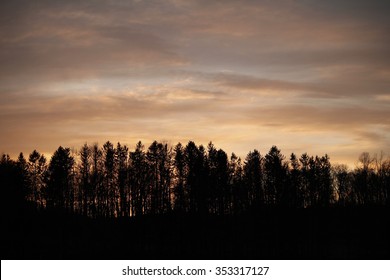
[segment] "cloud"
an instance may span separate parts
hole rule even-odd
[[[145,94],[145,88],[136,92],[109,94],[103,92],[93,96],[69,96],[65,95],[48,98],[34,96],[30,97],[6,98],[0,107],[3,130],[2,142],[6,142],[6,138],[15,139],[16,142],[35,143],[43,147],[48,142],[53,146],[60,144],[77,146],[86,141],[104,141],[108,138],[112,141],[123,141],[130,144],[140,139],[151,141],[158,137],[174,141],[185,142],[192,139],[202,142],[219,141],[233,151],[238,151],[233,148],[242,145],[241,141],[247,142],[246,149],[241,148],[241,156],[252,147],[248,143],[259,145],[266,142],[268,146],[275,144],[289,147],[291,143],[284,141],[282,135],[291,135],[301,140],[292,145],[299,146],[303,143],[313,143],[319,140],[310,136],[305,139],[305,135],[343,135],[349,139],[343,141],[351,144],[364,143],[371,143],[378,148],[386,149],[386,143],[389,139],[390,119],[389,111],[345,104],[339,107],[319,104],[307,105],[285,105],[278,103],[266,105],[249,100],[238,102],[229,94],[221,92],[195,91],[178,88],[161,88],[157,86],[153,89],[146,89],[153,94]],[[337,141],[332,145],[341,145]],[[270,135],[265,136],[264,132]]]
[[[0,59],[2,63],[0,70],[0,77],[12,77],[21,79],[33,77],[45,81],[55,79],[60,80],[66,78],[78,79],[114,75],[119,72],[126,72],[126,69],[147,67],[149,65],[164,67],[183,63],[184,59],[175,52],[175,46],[163,38],[164,34],[156,34],[151,30],[143,30],[139,28],[139,24],[128,24],[124,20],[117,22],[116,18],[125,12],[109,5],[114,10],[108,9],[106,18],[104,15],[104,6],[100,6],[100,9],[92,8],[88,5],[75,4],[75,6],[60,3],[63,1],[50,3],[46,6],[41,4],[33,5],[27,3],[17,7],[19,16],[13,27],[14,19],[5,20],[8,24],[1,28],[2,37],[0,51]],[[128,17],[132,15],[131,10],[127,7]]]
[[[205,143],[213,139],[221,147],[242,154],[258,146],[285,145],[289,151],[297,147],[297,153],[310,149],[316,153],[333,152],[349,158],[363,149],[386,148],[389,138],[389,90],[390,86],[389,33],[390,19],[387,15],[388,1],[252,1],[178,1],[40,1],[20,1],[5,1],[0,10],[0,103],[1,149],[10,153],[37,148],[49,153],[59,145],[80,145],[86,141],[124,141],[131,144],[139,139],[150,141],[160,137],[173,142],[193,140]]]
[[[260,94],[262,93],[271,91],[273,95],[285,94],[290,95],[297,95],[297,92],[302,95],[302,94],[310,92],[314,92],[325,95],[326,91],[315,84],[307,82],[301,82],[278,80],[262,78],[246,75],[226,73],[215,74],[214,81],[216,84],[224,87],[228,87],[237,89],[255,91]]]

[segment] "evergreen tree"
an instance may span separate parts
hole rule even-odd
[[[289,182],[289,186],[287,195],[289,198],[289,206],[297,207],[300,208],[304,207],[304,197],[302,187],[302,181],[300,168],[300,164],[298,159],[294,153],[292,153],[290,157],[290,163]]]
[[[334,198],[334,192],[332,183],[331,172],[331,166],[329,158],[327,154],[326,155],[321,157],[322,158],[316,157],[317,164],[319,169],[319,177],[318,181],[319,191],[319,200],[320,206],[325,207],[329,207],[332,202],[333,204]]]
[[[90,203],[93,197],[92,193],[91,174],[91,166],[92,168],[91,161],[92,155],[90,147],[85,143],[82,147],[79,153],[80,157],[79,168],[79,178],[80,176],[79,185],[79,202],[81,206],[82,213],[87,216],[89,215]]]
[[[186,188],[189,194],[189,209],[191,212],[208,213],[207,192],[207,185],[208,175],[206,164],[206,159],[204,147],[202,146],[197,147],[194,142],[190,141],[185,148],[185,159],[186,167],[188,171],[186,181]]]
[[[144,149],[144,147],[140,141],[139,141],[134,152],[130,152],[130,181],[131,203],[131,210],[132,216],[136,216],[141,215],[147,212],[148,208],[148,192],[147,187],[149,184],[150,175],[148,174],[149,170]]]
[[[119,189],[120,211],[119,216],[124,217],[128,217],[130,212],[129,201],[129,196],[130,194],[129,189],[128,154],[129,154],[128,149],[125,145],[123,147],[118,141],[115,151],[115,156],[117,163],[117,188]]]
[[[98,216],[102,216],[103,194],[103,156],[102,151],[96,143],[91,147],[92,168],[91,185],[90,209],[89,211],[93,217]]]
[[[16,162],[16,166],[19,174],[20,190],[21,191],[23,195],[23,199],[26,200],[28,199],[28,194],[29,190],[31,187],[29,175],[28,164],[23,154],[24,153],[20,153]]]
[[[187,205],[188,198],[186,190],[185,192],[186,176],[187,172],[186,170],[184,153],[184,149],[181,143],[178,143],[174,149],[174,165],[175,169],[174,174],[175,178],[174,197],[174,210],[180,212],[184,212],[188,211],[188,203]]]
[[[248,201],[248,207],[259,207],[264,206],[265,200],[265,196],[263,184],[263,159],[258,151],[256,149],[252,152],[249,152],[245,160],[244,173],[244,183],[246,187],[245,191],[247,198],[244,199]]]
[[[147,153],[148,165],[150,169],[150,181],[151,183],[150,188],[151,212],[152,214],[168,212],[171,208],[170,197],[171,173],[171,156],[167,144],[158,143],[157,141],[154,141],[149,148]]]
[[[232,208],[231,212],[236,214],[241,213],[247,210],[248,206],[248,193],[245,187],[244,180],[244,172],[242,164],[241,159],[232,153],[229,164],[229,184],[232,190],[231,201]]]
[[[119,208],[118,202],[119,196],[119,192],[115,183],[116,181],[116,173],[115,154],[115,150],[113,144],[108,141],[103,145],[103,151],[102,149],[103,155],[104,166],[103,181],[103,189],[101,190],[103,206],[103,215],[107,217],[111,217],[115,216],[118,212]]]
[[[276,204],[287,206],[289,198],[286,188],[286,180],[287,168],[285,164],[283,163],[284,157],[276,146],[273,146],[265,157],[265,165],[264,163],[265,171],[265,185],[267,201],[269,205]]]
[[[74,163],[74,158],[70,154],[70,149],[60,146],[54,153],[50,161],[48,169],[49,176],[48,180],[47,199],[47,206],[50,208],[54,207],[61,209],[67,209],[73,212],[73,202],[72,177],[72,170]]]
[[[33,201],[37,204],[39,208],[43,208],[45,205],[45,185],[47,168],[46,159],[43,154],[41,154],[35,150],[29,155],[28,166],[29,180],[30,188],[29,192],[30,196],[29,195],[29,200]]]

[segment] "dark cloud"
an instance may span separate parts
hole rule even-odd
[[[50,3],[33,5],[28,3],[19,6],[14,4],[7,10],[9,15],[15,9],[18,16],[14,25],[13,20],[5,20],[6,25],[1,28],[2,37],[0,51],[0,76],[15,76],[23,78],[32,75],[39,79],[61,79],[69,77],[75,78],[108,75],[115,75],[115,72],[134,67],[138,68],[150,64],[158,66],[182,63],[183,59],[176,54],[173,45],[163,38],[163,34],[155,34],[151,31],[139,29],[140,24],[128,23],[125,18],[126,10],[128,19],[134,16],[131,7],[125,6],[125,10],[110,4],[106,11],[105,6],[76,4],[72,6],[67,2],[62,1]],[[117,16],[123,16],[121,20],[117,20]]]

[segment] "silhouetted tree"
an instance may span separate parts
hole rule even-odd
[[[289,206],[292,206],[300,208],[304,207],[304,195],[302,187],[302,178],[300,168],[300,164],[298,159],[294,153],[292,153],[290,157],[290,162],[289,183],[289,187],[287,196],[289,197],[289,203],[288,201]]]
[[[190,141],[185,148],[185,161],[187,170],[186,187],[189,194],[189,210],[193,212],[208,213],[207,194],[207,187],[208,173],[206,169],[206,159],[204,147],[202,146],[197,147],[194,142]]]
[[[79,153],[80,157],[80,161],[78,165],[80,181],[79,182],[79,202],[81,206],[82,212],[85,215],[90,215],[89,210],[91,207],[90,203],[92,199],[93,201],[93,196],[92,192],[93,192],[91,181],[91,173],[92,163],[91,165],[92,153],[90,147],[86,144],[84,144],[81,149]]]
[[[231,193],[231,189],[228,184],[229,176],[229,171],[228,156],[223,150],[219,149],[220,150],[215,149],[214,145],[210,142],[208,146],[208,152],[209,186],[208,192],[209,194],[209,210],[213,213],[224,214],[230,210]]]
[[[144,147],[140,141],[139,141],[134,152],[130,152],[130,181],[131,203],[131,212],[133,216],[141,215],[145,213],[148,207],[147,198],[148,200],[148,194],[146,186],[149,184],[148,164],[146,160],[146,156],[144,151]]]
[[[249,208],[253,206],[256,207],[263,206],[265,202],[265,196],[263,184],[263,159],[258,151],[256,149],[252,152],[249,152],[245,160],[244,173],[244,183],[246,190],[244,191],[247,195],[246,199],[248,202],[243,204],[247,204]]]
[[[232,153],[229,164],[229,184],[232,189],[231,199],[232,207],[231,213],[241,213],[247,210],[249,205],[248,204],[248,192],[245,185],[244,180],[244,169],[242,165],[241,159]]]
[[[150,212],[155,215],[158,211],[160,206],[159,204],[160,200],[160,195],[159,176],[159,172],[158,168],[159,166],[159,162],[158,145],[157,141],[154,141],[149,148],[146,155],[149,164],[148,164],[151,172],[150,173],[151,179],[150,177],[150,181],[151,185],[147,187],[150,191]]]
[[[371,204],[371,199],[370,180],[373,175],[374,171],[373,166],[374,159],[372,159],[369,153],[363,152],[359,157],[359,161],[360,165],[355,169],[354,178],[354,185],[358,204]]]
[[[264,170],[265,176],[265,180],[266,200],[268,204],[276,204],[286,206],[288,205],[288,194],[286,189],[286,185],[287,166],[283,163],[284,157],[276,146],[273,146],[265,157]]]
[[[18,171],[19,180],[22,194],[23,194],[23,199],[27,201],[28,197],[29,189],[31,189],[30,179],[28,165],[23,153],[20,153],[17,159],[16,164]]]
[[[333,199],[333,190],[331,174],[331,166],[329,161],[329,157],[326,155],[322,157],[310,157],[308,160],[308,165],[309,169],[305,172],[307,180],[309,184],[308,186],[307,193],[309,197],[309,202],[310,206],[314,207],[323,206],[329,206]]]
[[[218,210],[219,214],[226,214],[230,212],[231,208],[231,195],[232,191],[231,187],[228,183],[229,177],[229,166],[228,157],[226,153],[222,149],[218,149],[217,154],[217,166],[216,171],[217,179],[217,183],[218,197],[217,195],[218,203]]]
[[[28,187],[24,178],[25,172],[22,168],[19,163],[12,160],[8,154],[2,154],[0,161],[0,178],[1,186],[0,190],[1,194],[1,200],[2,220],[11,220],[17,218],[20,212],[24,210],[25,204],[25,199],[27,195],[27,191]]]
[[[389,186],[389,180],[388,176],[388,172],[390,157],[388,159],[384,159],[384,154],[382,151],[379,156],[375,154],[373,158],[373,165],[374,171],[371,177],[370,183],[371,193],[371,203],[377,205],[385,205]]]
[[[89,211],[93,217],[97,216],[102,216],[102,209],[101,205],[103,204],[103,198],[102,194],[103,186],[103,156],[102,151],[96,143],[91,147],[92,169],[91,182],[91,191],[92,191],[90,199],[90,207]]]
[[[367,152],[360,154],[358,166],[352,172],[344,165],[332,166],[328,155],[320,156],[310,156],[304,152],[299,159],[293,152],[288,162],[275,145],[263,158],[257,150],[249,152],[244,163],[233,153],[230,159],[222,149],[218,149],[210,142],[206,150],[202,145],[198,146],[191,140],[184,148],[179,142],[172,150],[167,144],[154,141],[145,152],[142,142],[137,143],[135,150],[129,153],[129,149],[119,143],[115,146],[108,140],[103,146],[83,144],[77,157],[77,164],[69,148],[58,147],[47,166],[45,156],[34,150],[26,160],[21,153],[15,162],[6,154],[2,155],[0,162],[0,171],[3,193],[22,208],[25,200],[38,209],[49,208],[56,208],[74,211],[90,217],[123,217],[150,214],[160,215],[171,211],[221,215],[242,213],[268,207],[323,207],[357,205],[389,205],[390,158],[385,159],[383,154],[372,156]],[[11,207],[9,201],[5,200],[3,204]]]
[[[45,204],[45,180],[46,180],[45,176],[47,171],[46,158],[41,154],[35,150],[29,155],[28,165],[29,183],[31,188],[30,191],[31,197],[29,199],[37,203],[40,208],[43,208]]]
[[[171,196],[172,174],[172,150],[168,148],[168,145],[160,143],[158,146],[159,150],[159,176],[161,191],[161,199],[162,197],[161,205],[164,213],[172,210],[172,206],[171,202],[172,198]]]
[[[304,203],[304,207],[306,207],[310,205],[309,193],[310,181],[310,158],[307,153],[303,153],[299,159],[299,160],[301,164],[301,177],[302,181],[301,182],[302,198]]]
[[[47,196],[47,205],[49,208],[53,207],[63,209],[67,209],[73,211],[73,201],[72,176],[72,170],[74,163],[74,158],[70,154],[70,148],[64,148],[60,146],[54,153],[50,161],[48,169],[49,177],[48,176]]]
[[[115,152],[115,156],[117,163],[118,171],[117,180],[117,184],[119,191],[120,207],[120,211],[119,216],[125,217],[129,216],[130,211],[129,202],[129,198],[130,194],[129,189],[129,183],[128,160],[128,148],[124,145],[123,147],[118,141],[117,146]]]
[[[147,154],[148,166],[150,169],[150,193],[151,208],[150,210],[152,214],[168,212],[171,208],[170,197],[171,173],[171,156],[167,144],[163,145],[164,144],[154,141],[149,148]]]
[[[316,162],[318,166],[319,172],[318,184],[319,186],[319,202],[320,206],[324,207],[328,207],[334,200],[334,192],[332,183],[331,170],[331,166],[328,155],[327,154],[324,156],[320,157],[316,157]]]
[[[385,154],[381,153],[380,158],[380,159],[377,164],[377,173],[379,178],[380,196],[378,199],[380,202],[380,204],[382,204],[390,206],[389,200],[390,188],[390,155],[387,159],[383,159],[384,155]]]
[[[115,183],[117,182],[116,177],[117,173],[116,173],[115,150],[113,145],[111,142],[107,141],[103,146],[104,171],[104,181],[102,193],[104,197],[103,202],[104,200],[104,210],[105,216],[112,217],[116,216],[119,211],[119,192],[118,187]]]
[[[174,173],[175,175],[174,198],[174,210],[180,212],[184,212],[188,211],[188,203],[187,205],[188,198],[187,193],[185,189],[186,177],[187,172],[186,170],[184,150],[182,144],[178,143],[174,149],[174,165],[175,169]]]
[[[381,163],[380,172],[381,183],[383,192],[383,203],[388,206],[390,206],[390,158],[387,159]]]
[[[337,165],[333,167],[333,171],[335,179],[335,185],[337,196],[337,203],[341,206],[346,206],[346,205],[354,203],[355,199],[354,196],[353,198],[354,194],[352,191],[352,178],[349,173],[346,165]]]
[[[207,149],[208,156],[207,157],[207,167],[208,171],[207,178],[207,186],[205,190],[207,199],[208,207],[208,211],[214,214],[221,210],[218,208],[220,192],[218,184],[218,163],[217,154],[218,152],[212,142],[209,142]]]

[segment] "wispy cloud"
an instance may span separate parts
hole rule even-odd
[[[37,148],[49,153],[61,144],[78,146],[87,141],[123,141],[131,144],[139,139],[149,141],[159,138],[172,142],[193,140],[201,142],[216,141],[220,147],[244,155],[248,150],[258,147],[266,150],[273,143],[288,151],[321,153],[330,152],[336,160],[352,162],[363,150],[389,152],[390,132],[390,115],[389,90],[390,86],[389,33],[388,1],[250,1],[94,1],[73,2],[63,1],[36,1],[5,1],[0,10],[0,144],[0,152],[16,153]]]

